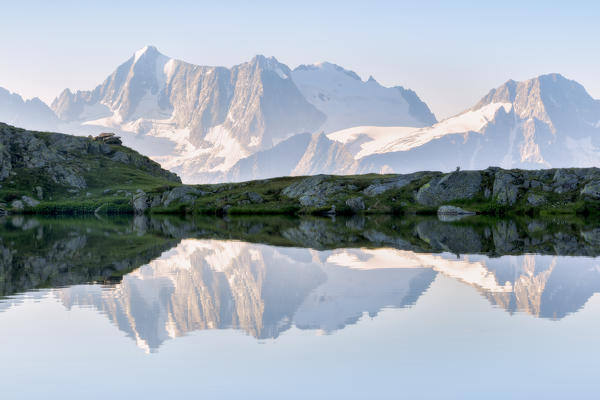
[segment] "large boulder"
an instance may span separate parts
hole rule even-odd
[[[530,193],[527,197],[527,203],[535,207],[543,205],[546,203],[546,199],[544,195],[534,193]]]
[[[24,203],[20,200],[15,200],[11,202],[11,208],[17,211],[21,211],[24,210]]]
[[[511,206],[515,204],[518,196],[518,190],[522,183],[522,177],[517,176],[510,172],[500,170],[495,173],[495,176],[492,195],[494,200],[499,204]]]
[[[24,204],[30,207],[34,207],[40,204],[40,201],[37,200],[28,196],[22,196],[21,199]]]
[[[583,189],[582,189],[580,193],[582,196],[596,200],[600,200],[600,181],[592,181],[585,185]]]
[[[447,205],[443,205],[438,208],[437,213],[439,215],[474,215],[477,213],[470,211],[469,211],[459,207]]]
[[[148,208],[148,197],[144,191],[140,190],[138,190],[138,192],[134,195],[133,200],[133,206],[134,212],[136,215],[140,215],[145,213],[145,212]]]
[[[364,201],[362,197],[354,197],[347,199],[345,203],[354,213],[358,213],[364,210],[365,210],[365,205]]]
[[[363,190],[363,193],[368,196],[374,196],[379,195],[389,190],[395,189],[399,189],[408,185],[414,181],[419,179],[428,173],[426,172],[418,172],[412,174],[402,175],[398,175],[388,178],[381,179],[376,181]]]
[[[430,206],[437,206],[450,201],[470,199],[474,198],[481,190],[482,177],[480,171],[458,171],[433,178],[429,183],[422,186],[417,193],[416,199],[419,204]]]
[[[558,169],[555,174],[553,180],[554,192],[560,194],[572,191],[577,189],[580,179],[576,173],[580,171],[574,170],[574,171],[563,169]]]
[[[349,191],[356,191],[356,186],[347,183],[342,180],[338,180],[328,175],[315,175],[298,181],[283,189],[282,194],[290,198],[298,199],[301,205],[307,207],[323,207],[331,203],[338,194]]]
[[[264,202],[264,201],[263,197],[259,194],[255,192],[247,192],[246,195],[250,203],[255,204],[260,204]]]
[[[184,185],[175,188],[169,191],[164,193],[162,199],[162,205],[166,207],[173,203],[193,203],[198,196],[206,194],[199,189],[193,186]]]

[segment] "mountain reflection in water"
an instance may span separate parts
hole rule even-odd
[[[414,304],[440,273],[476,289],[494,305],[511,313],[522,312],[537,317],[559,319],[580,309],[592,295],[600,290],[600,264],[596,258],[600,249],[600,230],[577,220],[485,220],[476,218],[447,223],[433,218],[400,219],[387,217],[339,219],[238,218],[185,220],[169,218],[37,219],[15,217],[3,219],[0,240],[0,267],[2,291],[6,298],[0,304],[0,309],[18,305],[24,296],[15,294],[27,292],[26,296],[55,296],[67,307],[78,306],[92,307],[102,313],[146,351],[156,351],[164,341],[196,330],[234,328],[260,339],[275,338],[292,327],[331,333],[357,321],[366,313],[373,317],[385,308],[401,308]],[[49,291],[30,291],[43,288],[54,288]]]

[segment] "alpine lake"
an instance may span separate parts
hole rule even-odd
[[[2,398],[122,399],[187,398],[339,399],[428,398],[460,399],[597,398],[600,387],[600,222],[576,217],[521,218],[505,219],[482,217],[455,218],[374,216],[334,217],[129,217],[32,217],[19,215],[0,218],[0,377]]]

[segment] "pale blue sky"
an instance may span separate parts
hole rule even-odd
[[[22,0],[13,2],[2,1],[0,32],[0,86],[28,97],[38,96],[49,103],[63,88],[92,89],[139,48],[152,43],[164,54],[197,64],[229,66],[246,61],[257,53],[274,56],[292,68],[299,64],[330,61],[356,71],[364,80],[371,74],[384,85],[401,85],[415,90],[439,118],[454,114],[472,105],[489,90],[510,78],[520,80],[551,72],[559,72],[582,83],[593,97],[600,99],[600,2],[592,1],[411,1],[209,1],[85,1],[63,0],[44,1]]]

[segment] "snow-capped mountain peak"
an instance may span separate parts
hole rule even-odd
[[[494,165],[510,168],[587,167],[600,165],[600,109],[600,101],[593,99],[578,82],[567,79],[559,74],[548,74],[520,82],[511,80],[492,90],[473,107],[455,116],[428,127],[424,128],[367,126],[350,128],[327,134],[329,139],[343,144],[345,149],[358,161],[358,166],[350,171],[345,171],[341,165],[334,167],[336,172],[411,172],[417,170],[432,169],[449,171],[458,166],[464,168],[481,169]]]
[[[352,126],[363,125],[371,125],[392,126],[401,125],[422,127],[435,122],[435,117],[416,95],[408,95],[404,92],[395,88],[387,88],[379,84],[372,78],[366,82],[362,81],[356,73],[329,62],[324,62],[313,65],[302,65],[293,70],[292,75],[294,81],[306,99],[318,109],[328,115],[325,123],[320,129],[328,133]],[[424,112],[414,113],[415,108]]]
[[[134,53],[134,63],[138,61],[141,57],[147,54],[152,55],[160,54],[160,53],[156,47],[152,45],[147,45],[142,48],[138,50]]]

